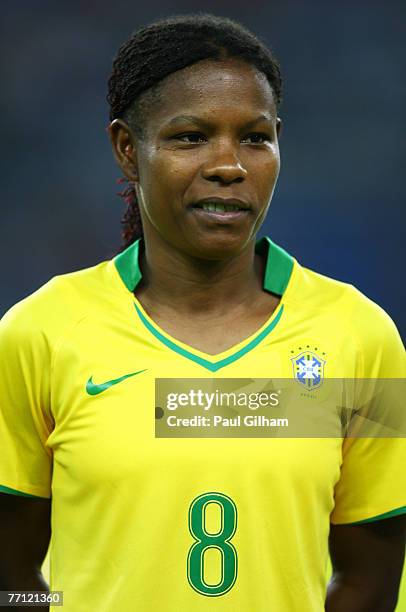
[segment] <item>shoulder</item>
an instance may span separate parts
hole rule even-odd
[[[378,324],[378,331],[382,328],[392,327],[394,323],[384,309],[351,284],[328,277],[302,266],[296,262],[296,270],[297,276],[295,298],[309,302],[312,307],[331,312],[332,311],[338,316],[352,322],[358,326],[368,326],[372,323]]]
[[[361,358],[364,363],[364,374],[373,377],[378,375],[377,364],[397,364],[394,370],[398,371],[398,364],[403,372],[405,365],[405,351],[395,323],[384,309],[351,284],[336,280],[304,267],[295,262],[295,273],[293,280],[292,300],[308,305],[310,309],[318,311],[319,315],[327,319],[331,325],[337,329],[341,327],[342,333],[350,336],[353,341],[357,344]],[[397,376],[391,366],[385,372],[380,368],[380,376]]]
[[[59,336],[64,333],[89,313],[100,308],[100,299],[108,286],[108,268],[113,265],[111,261],[106,261],[90,268],[54,277],[37,290],[11,307],[0,320],[0,340],[4,348],[4,342],[11,341],[26,344],[30,341],[36,341],[45,344],[50,344]]]

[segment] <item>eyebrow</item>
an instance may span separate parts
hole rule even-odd
[[[174,125],[185,121],[197,124],[207,128],[213,124],[209,121],[207,121],[199,117],[191,115],[180,115],[171,119],[168,123],[168,125]],[[245,125],[246,128],[249,128],[258,123],[264,121],[268,122],[272,122],[272,117],[265,114],[261,114],[253,120],[247,122]]]

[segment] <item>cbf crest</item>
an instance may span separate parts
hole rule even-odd
[[[324,377],[324,368],[326,361],[312,351],[305,350],[291,359],[295,379],[305,388],[310,391],[316,389],[322,385]]]

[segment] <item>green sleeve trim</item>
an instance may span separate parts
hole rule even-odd
[[[41,499],[50,499],[44,497],[28,494],[8,487],[1,485],[0,486],[0,492],[3,493],[12,494],[25,497]]]
[[[406,506],[404,506],[374,517],[359,521],[352,523],[349,524],[353,525],[357,525],[369,523],[401,515],[406,513]]]

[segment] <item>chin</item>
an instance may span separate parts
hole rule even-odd
[[[213,233],[210,235],[194,238],[191,245],[194,256],[210,260],[216,260],[234,256],[240,253],[247,245],[253,237],[253,235],[248,233],[243,235],[239,234],[235,235],[223,233]]]

